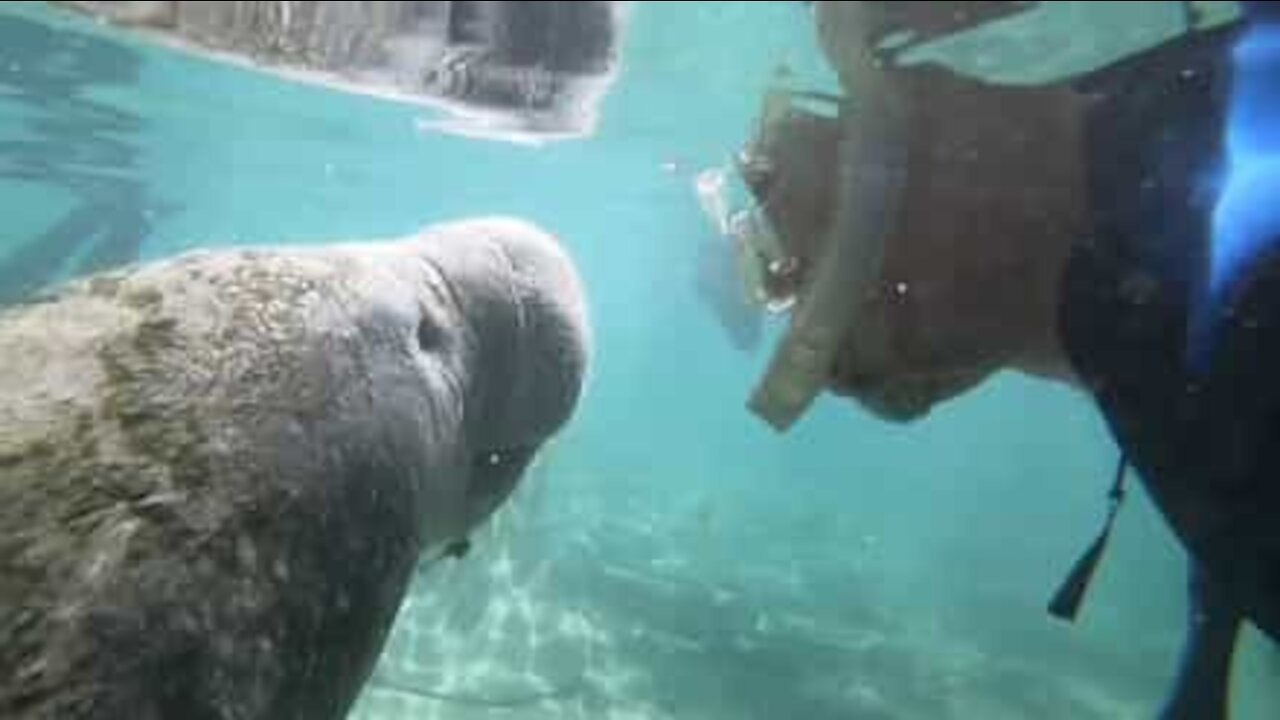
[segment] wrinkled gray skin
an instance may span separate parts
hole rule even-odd
[[[308,249],[202,253],[76,283],[50,299],[0,312],[0,716],[7,720],[162,719],[323,720],[342,718],[368,677],[418,559],[464,537],[508,496],[536,448],[568,420],[580,393],[588,346],[583,297],[572,266],[550,238],[518,221],[488,220],[438,226],[406,241]]]

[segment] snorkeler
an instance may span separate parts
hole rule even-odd
[[[890,420],[911,421],[1005,368],[1066,382],[1091,393],[1123,452],[1112,497],[1118,505],[1126,467],[1133,467],[1190,557],[1191,610],[1179,676],[1160,716],[1163,720],[1226,719],[1230,667],[1237,634],[1244,619],[1280,642],[1280,392],[1280,102],[1280,10],[1276,3],[1240,2],[1231,20],[1205,24],[1196,3],[1186,3],[1187,32],[1097,71],[1053,84],[1002,87],[934,65],[901,66],[889,38],[928,39],[985,19],[1026,10],[1030,3],[909,3],[819,2],[814,6],[821,44],[851,100],[837,98],[828,136],[786,132],[790,125],[815,122],[811,112],[768,104],[770,129],[744,154],[741,172],[775,241],[789,248],[802,272],[790,326],[750,407],[779,430],[795,422],[820,392],[829,389]],[[1106,537],[1105,530],[1051,605],[1054,615],[1072,618]],[[789,158],[812,155],[815,142],[837,161],[833,179]],[[789,212],[802,204],[822,211]]]

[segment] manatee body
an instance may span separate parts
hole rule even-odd
[[[584,299],[572,265],[550,237],[516,220],[486,219],[439,225],[405,240],[312,248],[202,252],[76,282],[39,301],[0,311],[0,716],[7,720],[162,719],[319,720],[344,717],[373,667],[418,559],[462,539],[508,496],[537,448],[568,420],[578,399],[588,353]]]
[[[474,120],[477,113],[513,132],[533,138],[578,135],[592,130],[617,70],[627,3],[592,0],[532,2],[420,2],[414,1],[334,2],[314,0],[250,0],[231,4],[183,0],[149,1],[62,0],[58,3],[116,24],[145,28],[146,37],[156,37],[219,61],[233,58],[260,70],[313,81],[338,89],[448,105],[459,112],[453,122],[430,125],[464,125],[472,134],[487,130]]]

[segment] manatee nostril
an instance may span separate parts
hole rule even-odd
[[[438,348],[443,344],[443,334],[442,329],[428,318],[424,317],[418,324],[416,336],[419,348],[424,351],[429,352]]]

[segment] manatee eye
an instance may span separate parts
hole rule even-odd
[[[513,490],[536,452],[536,447],[532,446],[484,450],[473,457],[471,482],[468,492],[470,496],[486,505],[495,504],[506,498]]]
[[[482,452],[475,459],[473,469],[493,472],[516,466],[523,468],[531,458],[535,451],[533,447],[526,446],[501,449],[493,449]]]

